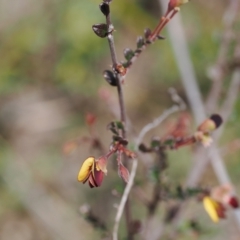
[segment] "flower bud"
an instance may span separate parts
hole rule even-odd
[[[115,76],[112,71],[108,70],[106,70],[103,72],[103,76],[106,81],[112,86],[117,86],[117,80]]]
[[[222,119],[220,115],[216,114],[212,114],[210,118],[205,120],[198,128],[198,131],[201,131],[205,133],[206,132],[210,132],[214,130],[219,127],[222,123]]]
[[[137,39],[137,48],[139,48],[143,47],[144,43],[145,45],[144,38],[141,36],[140,35]]]
[[[228,203],[232,208],[239,208],[239,204],[238,199],[234,196],[233,196],[229,198]]]
[[[109,4],[105,2],[102,2],[99,6],[100,9],[102,13],[106,16],[108,16],[110,12]]]
[[[170,0],[168,6],[168,11],[172,11],[173,9],[178,7],[190,1],[188,0]]]
[[[92,28],[94,32],[98,37],[105,38],[108,34],[108,28],[107,24],[103,23],[99,24],[94,24],[92,27]]]
[[[128,48],[124,49],[124,53],[123,51],[125,57],[127,61],[130,61],[134,56],[135,55],[133,50],[132,50]]]

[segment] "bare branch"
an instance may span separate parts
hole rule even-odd
[[[177,93],[175,89],[170,87],[169,92],[171,95],[173,101],[179,105],[174,105],[170,108],[166,110],[157,118],[152,122],[143,127],[143,128],[139,134],[139,135],[135,141],[135,146],[138,147],[142,141],[144,137],[149,131],[158,126],[170,115],[175,112],[177,112],[181,110],[185,110],[186,109],[186,105],[184,102]]]
[[[230,0],[230,2],[227,8],[223,17],[223,23],[224,27],[222,39],[217,59],[215,64],[210,70],[209,74],[212,81],[212,86],[207,98],[206,105],[206,109],[207,113],[210,113],[216,109],[220,96],[222,90],[224,77],[225,77],[224,68],[227,62],[227,58],[226,58],[232,39],[233,36],[232,31],[233,25],[237,16],[237,14],[239,10],[239,1],[237,0]]]

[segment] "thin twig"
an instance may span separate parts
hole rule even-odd
[[[110,13],[109,13],[106,18],[106,22],[108,27],[108,37],[107,35],[110,50],[112,62],[112,66],[113,70],[116,74],[117,78],[117,88],[119,101],[120,111],[120,118],[123,123],[127,122],[126,121],[126,114],[124,101],[123,92],[121,81],[121,77],[120,74],[117,73],[116,68],[118,64],[118,62],[115,48],[114,39],[112,32],[113,32],[114,28],[111,22],[111,20]],[[125,127],[122,131],[122,137],[125,138],[126,138],[126,132]]]
[[[175,112],[186,109],[186,105],[184,102],[177,93],[175,89],[171,88],[169,90],[170,95],[171,93],[172,100],[178,104],[179,105],[174,105],[170,108],[166,110],[157,118],[152,122],[143,127],[137,139],[136,140],[135,146],[138,147],[142,141],[144,137],[149,131],[158,126],[170,115]]]
[[[150,45],[154,43],[159,39],[164,39],[164,37],[160,36],[161,31],[164,29],[169,22],[178,12],[178,10],[173,10],[173,11],[169,18],[167,16],[168,11],[161,19],[160,17],[160,21],[158,24],[154,29],[150,36],[147,39],[146,38],[142,47],[138,48],[134,51],[134,55],[130,60],[125,63],[126,65],[126,74],[121,78],[124,79],[125,79],[126,76],[134,62],[138,59],[142,52]]]
[[[126,125],[126,113],[124,99],[122,85],[121,80],[121,76],[118,71],[117,66],[118,68],[118,62],[115,47],[113,33],[112,35],[114,28],[111,19],[110,12],[106,17],[106,22],[108,29],[108,37],[107,35],[112,61],[112,65],[113,71],[116,75],[117,79],[117,87],[118,97],[120,109],[120,119],[123,124]],[[129,240],[133,239],[133,236],[131,232],[131,223],[132,219],[130,210],[130,206],[128,198],[124,202],[125,212],[126,226]],[[122,137],[125,139],[127,136],[126,128],[125,126],[122,130]]]

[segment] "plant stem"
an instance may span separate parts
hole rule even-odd
[[[112,32],[114,31],[114,28],[111,22],[111,18],[109,13],[106,17],[106,21],[108,28],[108,37],[107,35],[111,56],[112,62],[112,66],[113,70],[116,75],[117,79],[117,87],[118,97],[120,109],[120,118],[121,122],[125,125],[126,121],[126,113],[124,100],[122,84],[121,83],[121,75],[117,72],[116,68],[118,64],[118,62],[115,47],[114,40]],[[134,238],[131,229],[131,222],[132,216],[131,218],[130,204],[128,198],[125,205],[125,215],[127,231],[129,240],[133,240]],[[125,126],[122,130],[122,137],[125,138],[127,137],[126,129]]]

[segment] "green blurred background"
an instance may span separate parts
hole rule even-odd
[[[97,116],[96,132],[106,149],[111,141],[111,134],[106,129],[107,124],[115,118],[108,105],[102,98],[103,94],[109,94],[114,108],[118,110],[116,90],[107,84],[102,77],[103,70],[110,69],[111,59],[106,39],[99,39],[91,30],[93,24],[104,22],[104,17],[99,10],[100,1],[94,0],[30,0],[0,0],[0,215],[0,240],[103,239],[104,235],[97,227],[93,227],[82,215],[88,203],[97,217],[105,224],[107,229],[111,231],[116,210],[115,206],[120,200],[119,196],[113,193],[114,188],[122,192],[122,183],[113,164],[109,165],[109,174],[104,180],[103,186],[98,189],[91,189],[77,182],[76,178],[79,168],[86,157],[95,153],[85,141],[71,154],[67,156],[62,153],[62,146],[69,140],[89,135],[85,122],[85,116],[89,111]],[[133,123],[137,132],[147,123],[152,120],[172,104],[167,92],[168,87],[175,87],[181,96],[186,99],[166,31],[164,33],[166,40],[157,42],[146,50],[132,68],[124,85],[127,113]],[[222,30],[222,16],[229,1],[207,1],[195,0],[183,7],[181,11],[192,60],[203,96],[206,96],[211,85],[207,75],[207,70],[216,61]],[[112,18],[116,31],[114,35],[119,60],[123,59],[123,49],[127,47],[135,49],[136,37],[143,34],[144,27],[154,28],[160,15],[160,6],[156,0],[114,0],[111,6]],[[179,239],[228,239],[230,233],[234,239],[234,228],[226,221],[218,225],[212,224],[200,204],[194,201],[189,214],[191,218],[198,219],[203,230],[201,236],[194,236],[183,222]],[[169,154],[170,165],[168,176],[175,183],[183,183],[191,164],[191,148],[185,148]],[[221,141],[221,147],[228,149],[229,143],[240,138],[240,96]],[[239,150],[228,152],[225,158],[230,175],[240,194],[239,179],[240,165]],[[142,204],[135,199],[133,210],[135,218],[143,218],[145,210]],[[210,168],[206,173],[204,183],[211,186],[217,183],[213,173]],[[164,134],[163,128],[158,129],[149,136]],[[142,182],[141,176],[137,176],[137,181]],[[236,30],[239,30],[239,21]],[[125,236],[123,231],[121,239]],[[147,183],[142,183],[145,188]]]

